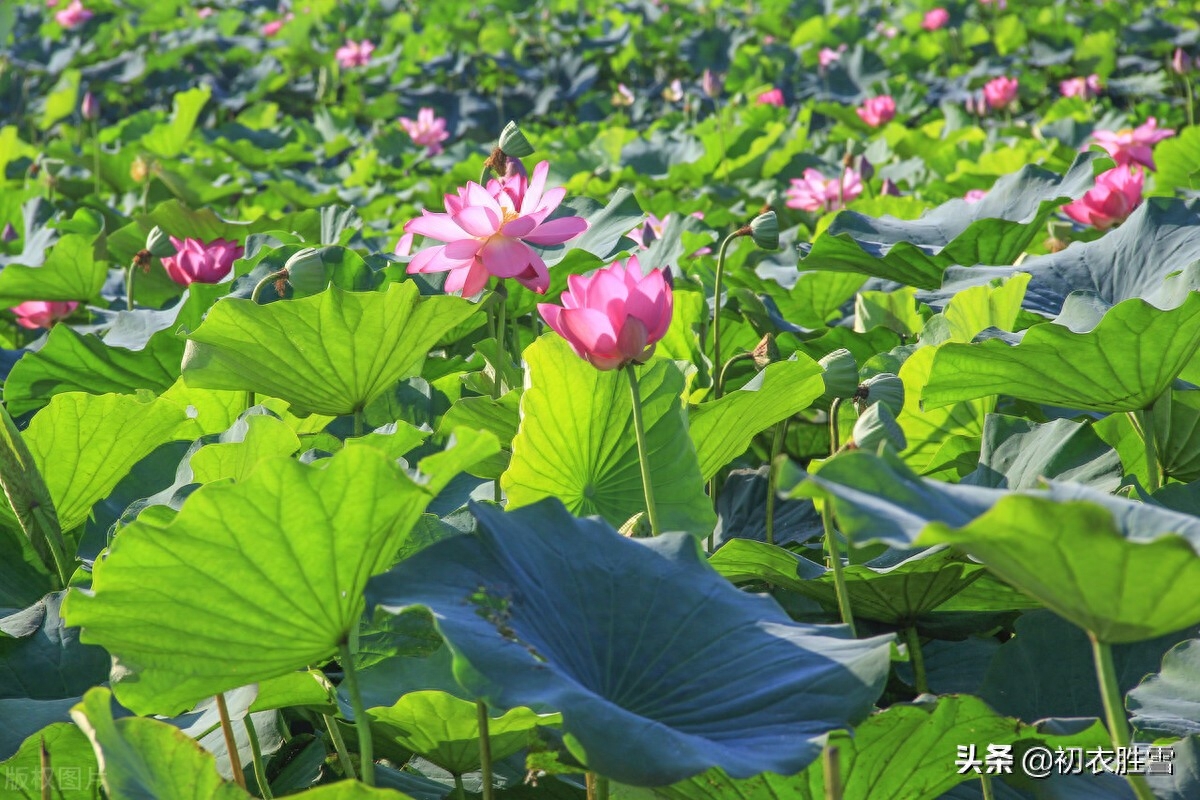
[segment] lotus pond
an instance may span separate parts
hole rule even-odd
[[[1200,132],[1200,9],[1190,0],[793,0],[568,0],[419,3],[403,0],[42,0],[0,3],[0,486],[0,798],[188,798],[722,800],[982,800],[1200,797]]]

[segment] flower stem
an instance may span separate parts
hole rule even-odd
[[[788,420],[786,419],[776,425],[768,466],[766,508],[765,514],[766,538],[767,544],[774,545],[774,514],[776,502],[775,491],[778,478],[778,467],[777,462],[782,451],[787,432]]]
[[[825,778],[824,793],[825,800],[842,800],[843,792],[840,770],[840,752],[837,747],[827,742],[823,750],[822,756],[823,768]]]
[[[221,727],[229,757],[234,780],[241,789],[246,789],[246,782],[242,768],[225,698],[222,693],[218,693],[215,698]]]
[[[322,715],[332,741],[345,777],[353,780],[357,780],[357,774],[349,755],[343,738],[335,720],[330,714]]]
[[[646,440],[638,381],[634,364],[626,364],[625,370],[631,389],[631,402],[645,501],[647,517],[650,523],[652,535],[656,536],[661,532],[656,509],[649,466]]]
[[[609,782],[607,778],[593,772],[588,772],[586,778],[587,800],[608,800],[609,796]]]
[[[1124,702],[1117,680],[1113,659],[1111,645],[1098,639],[1096,635],[1089,631],[1088,635],[1091,642],[1098,681],[1106,716],[1107,723],[1114,748],[1119,749],[1127,748],[1130,743],[1130,731],[1124,708]],[[1154,796],[1145,780],[1145,776],[1138,774],[1130,774],[1126,777],[1139,800],[1154,800]]]
[[[479,732],[480,760],[481,764],[482,794],[484,800],[493,800],[494,794],[491,748],[487,705],[482,701],[477,701],[477,716]]]
[[[904,629],[910,662],[913,670],[915,688],[919,695],[929,693],[926,670],[918,632],[914,624]]]
[[[273,796],[266,776],[262,753],[257,731],[249,714],[243,719],[251,748],[253,760],[253,767],[260,796],[266,800],[272,800]]]
[[[127,310],[130,311],[134,310],[134,280],[136,264],[132,262],[126,270],[126,296]]]
[[[362,781],[368,786],[374,786],[373,741],[370,726],[370,719],[363,704],[353,660],[353,653],[348,642],[342,642],[340,646],[340,659],[349,696],[354,715],[359,747]]]
[[[990,776],[983,773],[980,777],[982,793],[984,800],[995,800],[994,788]]]
[[[721,366],[715,386],[714,394],[719,397],[723,394],[726,378],[729,370],[732,365],[743,360],[751,360],[755,358],[754,352],[743,352],[735,355],[729,359]]]
[[[714,370],[720,371],[723,365],[720,352],[720,323],[722,306],[721,297],[722,281],[728,248],[735,239],[749,233],[749,226],[745,226],[727,236],[719,248],[714,287],[713,338],[713,366]],[[720,376],[719,372],[715,375],[714,392],[714,398],[720,398],[722,389],[719,380]]]
[[[848,591],[845,581],[840,551],[833,526],[833,516],[832,501],[828,498],[823,501],[821,513],[824,530],[824,541],[831,568],[834,575],[835,590],[842,622],[848,626],[853,637],[857,638]]]
[[[90,121],[91,127],[93,154],[93,170],[95,193],[99,199],[101,192],[100,155],[100,144],[98,140],[98,121],[94,119]]]

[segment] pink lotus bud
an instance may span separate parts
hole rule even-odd
[[[0,233],[0,242],[8,243],[18,239],[18,232],[12,224],[11,222],[6,222],[3,229]]]
[[[760,105],[770,105],[782,107],[785,102],[783,94],[781,90],[777,88],[773,88],[762,93],[756,98],[756,102]]]
[[[617,369],[633,362],[643,363],[653,355],[656,343],[668,331],[673,311],[673,294],[662,271],[656,268],[643,277],[637,256],[631,256],[624,265],[618,261],[588,277],[570,276],[568,280],[569,289],[560,297],[563,305],[539,304],[537,309],[549,326],[562,336],[579,356],[601,370]]]
[[[880,191],[880,195],[891,196],[903,196],[899,188],[889,177],[883,180]]]
[[[866,100],[862,106],[856,110],[859,117],[868,125],[872,127],[879,127],[894,119],[896,112],[896,107],[893,98],[887,94]]]
[[[939,7],[931,10],[924,15],[922,22],[922,28],[927,31],[932,31],[940,29],[948,23],[950,18],[949,12],[944,8]]]
[[[70,316],[80,304],[74,301],[51,302],[41,301],[28,301],[10,309],[16,317],[17,324],[26,329],[48,328],[57,321]]]
[[[704,93],[709,97],[715,99],[721,95],[724,87],[724,79],[719,75],[706,68],[702,73],[701,86]]]
[[[177,251],[175,255],[160,259],[169,277],[181,286],[187,286],[193,282],[208,283],[217,283],[230,273],[235,260],[241,257],[244,251],[236,242],[218,238],[209,244],[195,238],[179,239],[171,235],[170,239]]]
[[[984,98],[989,108],[993,110],[1006,108],[1016,100],[1018,94],[1019,84],[1018,79],[1005,76],[1000,76],[988,82],[983,89]]]
[[[986,195],[986,191],[981,189],[973,189],[967,191],[963,198],[966,203],[971,204],[981,201]]]
[[[81,0],[74,0],[64,9],[55,13],[55,19],[61,26],[69,30],[81,26],[94,16],[93,12],[88,10],[83,7]]]
[[[336,51],[335,55],[340,65],[344,68],[362,67],[367,64],[375,47],[371,41],[365,39],[360,42],[349,40],[340,48]]]
[[[1080,199],[1064,206],[1063,211],[1069,218],[1086,225],[1091,225],[1101,230],[1105,230],[1124,220],[1141,203],[1144,178],[1142,170],[1133,168],[1126,164],[1100,174],[1096,180],[1096,185]]]
[[[99,102],[93,93],[89,91],[85,93],[81,106],[81,113],[84,119],[90,121],[99,118],[100,109]]]
[[[1061,82],[1059,86],[1061,94],[1065,97],[1079,97],[1085,100],[1094,99],[1102,90],[1102,85],[1097,74],[1093,74],[1086,77],[1076,77]]]

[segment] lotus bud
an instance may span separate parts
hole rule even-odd
[[[90,121],[99,118],[100,109],[99,102],[93,93],[89,91],[84,94],[81,106],[81,112],[83,119]]]
[[[146,160],[139,155],[132,162],[130,168],[130,175],[131,179],[138,183],[144,182],[147,178],[149,174],[149,165]]]
[[[11,222],[7,222],[4,227],[2,232],[0,232],[0,241],[6,243],[14,241],[18,238],[18,232],[12,224]]]
[[[858,369],[855,357],[848,349],[840,348],[828,354],[817,363],[824,369],[824,379],[826,388],[823,396],[828,399],[841,398],[852,398],[859,387],[858,374]]]
[[[848,447],[871,451],[877,451],[880,445],[886,442],[897,450],[904,450],[908,445],[903,431],[891,410],[884,403],[874,403],[862,412],[855,424]]]
[[[1171,62],[1171,68],[1177,74],[1182,75],[1189,71],[1190,64],[1181,47],[1177,47],[1174,52]]]
[[[874,177],[875,173],[875,169],[871,161],[864,155],[860,155],[855,158],[855,170],[859,173],[861,180],[866,181]]]
[[[901,197],[901,192],[897,185],[889,178],[885,178],[881,186],[880,195]]]
[[[515,121],[510,121],[503,130],[500,136],[498,145],[501,151],[508,157],[522,158],[530,155],[535,151]]]
[[[318,294],[328,288],[330,280],[329,271],[323,259],[323,253],[327,248],[306,247],[298,251],[289,258],[284,267],[287,274],[287,280],[298,293],[306,295]]]
[[[151,230],[147,236],[145,249],[152,255],[159,258],[169,257],[177,254],[177,249],[168,236],[160,227],[156,226]]]
[[[880,373],[862,383],[854,394],[855,403],[861,414],[866,407],[880,403],[885,404],[895,414],[899,414],[904,405],[905,393],[903,382],[899,377],[891,373]]]
[[[777,249],[779,245],[779,230],[777,216],[773,211],[769,211],[756,217],[750,224],[750,233],[756,245],[763,249],[770,250]]]
[[[772,334],[769,333],[765,335],[752,352],[754,362],[757,369],[764,369],[768,364],[781,360],[781,355],[776,342]]]
[[[701,86],[704,93],[709,97],[715,99],[720,96],[723,91],[724,85],[724,79],[719,75],[706,68],[702,73]]]

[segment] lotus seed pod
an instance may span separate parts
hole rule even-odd
[[[855,394],[855,403],[860,409],[879,403],[886,404],[893,414],[899,414],[904,405],[905,397],[905,392],[903,383],[899,377],[891,373],[879,373],[861,384]]]
[[[652,535],[652,530],[650,526],[648,518],[644,512],[638,512],[623,524],[619,529],[619,533],[627,537],[638,538],[648,537]]]
[[[758,216],[750,223],[751,235],[756,245],[764,249],[770,250],[777,249],[779,245],[779,230],[777,217],[772,210]]]
[[[907,445],[905,435],[888,406],[878,402],[869,406],[859,417],[854,426],[849,446],[875,452],[884,441],[899,451],[905,449]]]
[[[330,248],[320,248],[306,247],[294,253],[285,264],[288,282],[299,295],[312,295],[324,291],[330,283],[330,271],[323,258],[323,253]]]
[[[850,351],[844,348],[840,348],[827,355],[818,362],[824,371],[824,379],[826,388],[823,397],[828,400],[839,398],[847,399],[853,397],[859,386],[857,361]]]
[[[535,151],[515,121],[510,121],[503,130],[499,138],[499,148],[506,156],[520,158],[530,155]]]
[[[147,236],[145,248],[150,254],[156,257],[161,258],[172,256],[177,253],[177,249],[168,236],[160,227],[155,226]]]

